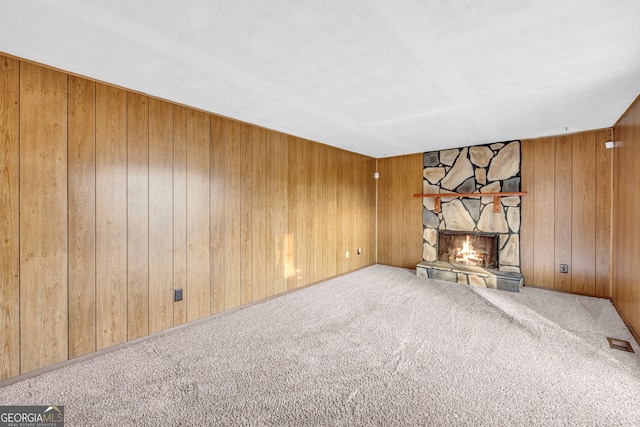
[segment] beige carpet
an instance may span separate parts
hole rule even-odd
[[[633,340],[609,301],[527,288],[518,293],[473,288],[462,285],[417,278],[413,271],[383,266],[375,266],[233,312],[219,315],[196,325],[28,380],[0,388],[0,405],[65,405],[66,426],[160,426],[249,425],[322,426],[336,425],[537,426],[640,426],[640,355],[625,353],[608,347],[606,336]]]

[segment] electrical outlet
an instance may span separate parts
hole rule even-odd
[[[560,264],[560,272],[563,273],[568,273],[568,264]]]
[[[346,251],[346,258],[349,258],[350,256],[350,255],[349,251]]]
[[[180,289],[175,289],[175,297],[174,299],[177,303],[177,301],[181,301],[183,298],[183,292],[182,288],[178,288]]]
[[[362,249],[361,248],[357,248],[357,255],[360,255],[362,251]]]

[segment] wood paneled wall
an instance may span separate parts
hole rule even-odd
[[[0,380],[76,357],[376,263],[375,262],[375,159],[220,117],[0,55]],[[173,302],[176,288],[184,289],[184,301]]]
[[[637,189],[640,188],[640,97],[638,97],[614,127],[614,136],[617,146],[612,150],[614,154],[614,186],[615,196],[614,200],[613,267],[613,279],[612,300],[627,324],[633,329],[637,340],[640,333],[640,198]]]
[[[422,261],[423,234],[422,215],[422,199],[413,197],[413,194],[422,194],[423,172],[423,154],[410,155],[378,159],[378,169],[380,176],[378,183],[378,263],[414,269],[418,263]]]
[[[579,294],[603,297],[610,297],[610,250],[612,193],[612,152],[605,148],[605,142],[612,139],[612,129],[605,129],[559,136],[522,140],[522,190],[529,193],[522,198],[521,251],[521,264],[525,284]],[[570,273],[560,273],[559,264],[568,264]]]

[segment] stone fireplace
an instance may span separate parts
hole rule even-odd
[[[427,197],[423,198],[423,260],[417,267],[417,275],[478,286],[518,291],[523,282],[520,267],[520,196],[506,196],[502,197],[482,196],[483,193],[520,192],[520,141],[509,142],[424,153],[423,194],[469,194],[470,196],[444,196],[437,200]]]

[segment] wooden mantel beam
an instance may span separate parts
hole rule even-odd
[[[527,195],[527,192],[498,192],[496,193],[443,193],[421,194],[414,194],[413,197],[419,197],[423,198],[428,197],[434,198],[434,212],[440,212],[441,198],[451,198],[474,197],[494,197],[494,212],[500,212],[500,197],[517,196],[523,196]]]

